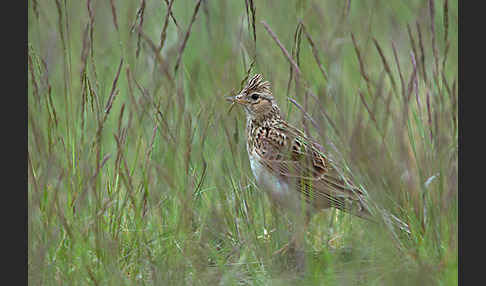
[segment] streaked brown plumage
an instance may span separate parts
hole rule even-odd
[[[286,122],[280,115],[280,110],[272,94],[269,82],[264,80],[261,74],[256,74],[248,80],[247,84],[236,97],[229,98],[234,103],[242,104],[246,112],[247,122],[246,128],[247,138],[247,149],[253,173],[259,186],[265,190],[273,201],[287,209],[291,209],[295,212],[301,210],[301,200],[304,199],[310,208],[305,212],[333,207],[360,217],[373,220],[366,194],[349,179],[343,173],[325,153],[323,147],[300,131]],[[404,224],[392,215],[388,215],[399,223],[401,228],[406,228]]]

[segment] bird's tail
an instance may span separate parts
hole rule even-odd
[[[411,234],[409,226],[404,222],[398,218],[394,215],[390,213],[385,210],[381,210],[382,214],[383,220],[388,227],[393,230],[398,229],[404,232],[408,235],[410,235]]]
[[[370,221],[380,224],[384,224],[391,232],[394,237],[398,239],[398,233],[404,233],[408,235],[411,234],[409,226],[404,222],[397,217],[386,210],[375,205],[372,211],[368,203],[361,202],[363,207],[353,212],[353,214]]]
[[[369,200],[366,200],[365,197],[358,197],[358,200],[351,201],[350,204],[342,204],[345,206],[342,210],[350,213],[359,217],[375,223],[384,225],[391,233],[394,238],[399,241],[398,236],[400,234],[406,234],[407,236],[411,234],[409,226],[404,222],[394,215]]]
[[[408,224],[407,224],[386,210],[381,208],[376,207],[373,215],[370,220],[380,224],[384,225],[387,231],[390,235],[398,248],[401,249],[404,247],[403,242],[404,235],[406,238],[410,238],[411,233]]]

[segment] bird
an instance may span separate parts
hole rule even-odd
[[[237,95],[227,97],[228,102],[232,102],[230,110],[236,104],[241,105],[246,113],[246,127],[247,149],[251,170],[258,186],[266,192],[272,202],[292,214],[304,213],[304,228],[308,223],[311,215],[317,211],[330,208],[335,208],[358,217],[372,221],[376,221],[375,216],[376,211],[372,211],[369,196],[348,177],[343,172],[320,144],[300,130],[290,124],[284,119],[273,94],[270,82],[265,80],[261,74],[255,74],[249,78],[246,84]],[[385,211],[381,211],[391,224],[395,224],[408,233],[408,226],[396,217]],[[295,243],[295,236],[291,242]]]

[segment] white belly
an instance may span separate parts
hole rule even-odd
[[[257,154],[251,153],[249,156],[250,163],[252,171],[258,185],[266,191],[271,198],[271,199],[284,206],[294,208],[298,208],[300,204],[299,203],[299,197],[296,192],[290,189],[288,184],[280,179],[268,170],[260,163],[258,159]]]

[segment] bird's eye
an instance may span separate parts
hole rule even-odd
[[[255,93],[254,92],[251,96],[251,97],[253,100],[257,100],[259,97],[259,95]]]

